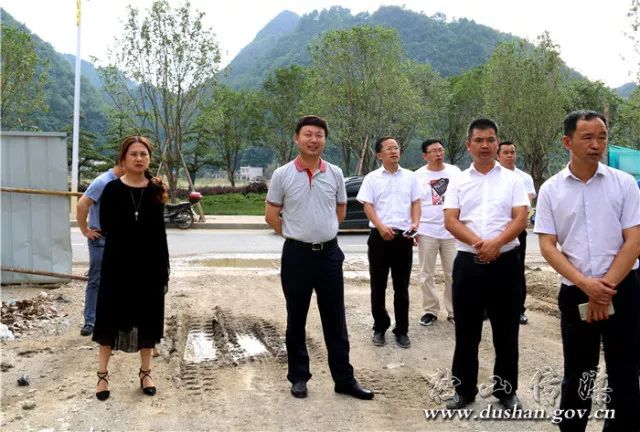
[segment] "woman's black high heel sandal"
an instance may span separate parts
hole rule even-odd
[[[104,401],[108,399],[110,395],[110,391],[108,390],[105,390],[97,392],[96,393],[97,400]],[[105,381],[108,386],[108,371],[104,371],[106,372],[97,372],[98,382],[99,385],[101,381]]]
[[[156,387],[154,386],[144,387],[143,384],[144,378],[148,377],[151,379],[150,373],[152,369],[146,370],[142,370],[140,367],[139,374],[140,382],[140,386],[144,394],[151,396],[154,396],[156,393]]]

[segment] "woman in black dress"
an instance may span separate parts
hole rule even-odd
[[[101,197],[100,219],[102,231],[106,238],[93,339],[100,344],[96,397],[105,401],[109,396],[107,366],[113,349],[128,352],[140,352],[141,365],[139,373],[140,385],[145,394],[154,396],[156,389],[150,375],[152,350],[163,336],[164,312],[164,295],[169,276],[169,259],[163,213],[164,203],[167,197],[166,190],[161,181],[151,175],[149,171],[152,147],[149,140],[140,136],[131,136],[123,140],[118,161],[126,172],[122,177],[107,184]]]

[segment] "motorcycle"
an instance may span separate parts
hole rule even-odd
[[[190,192],[188,198],[188,202],[182,202],[175,204],[165,204],[164,213],[164,220],[165,224],[174,224],[181,229],[188,229],[193,225],[195,218],[195,214],[192,207],[200,201],[202,197],[202,194],[198,192]]]

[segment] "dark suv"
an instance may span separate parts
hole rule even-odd
[[[347,198],[347,208],[345,220],[339,226],[340,230],[357,229],[369,229],[369,222],[364,212],[363,204],[357,201],[356,197],[364,178],[364,176],[345,177],[345,183]]]

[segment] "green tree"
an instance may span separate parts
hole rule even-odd
[[[199,135],[199,139],[206,141],[213,150],[217,163],[225,169],[229,181],[233,188],[235,185],[235,176],[243,150],[249,145],[256,140],[263,121],[259,107],[256,91],[246,90],[237,91],[225,86],[219,86],[211,100],[202,107],[202,111],[196,122],[196,129]]]
[[[620,108],[615,130],[610,141],[615,144],[640,150],[640,87],[636,87],[628,99],[624,101]]]
[[[392,135],[397,137],[402,148],[415,131],[415,118],[419,110],[419,99],[404,68],[405,54],[397,31],[389,28],[361,26],[343,30],[330,31],[310,46],[313,63],[314,97],[319,113],[324,113],[332,125],[332,140],[339,144],[345,170],[349,173],[355,160],[357,173],[365,174],[374,167],[375,158],[372,145],[377,136]]]
[[[466,153],[467,126],[473,119],[483,114],[484,106],[483,81],[483,76],[484,72],[482,67],[477,67],[450,79],[450,96],[447,111],[447,119],[445,132],[443,137],[447,145],[446,152],[452,164],[459,164]]]
[[[569,112],[579,109],[588,109],[603,113],[610,119],[616,118],[619,106],[622,102],[622,98],[616,94],[616,92],[605,85],[600,81],[592,82],[586,79],[571,79],[567,85],[567,90],[566,111]]]
[[[292,136],[295,124],[299,117],[305,114],[305,97],[308,91],[309,83],[307,71],[300,66],[294,65],[289,67],[277,69],[267,77],[262,86],[262,90],[264,113],[264,131],[262,135],[262,140],[266,146],[272,148],[276,156],[278,165],[283,165],[292,159],[295,147]]]
[[[523,163],[523,169],[532,175],[536,188],[540,186],[547,175],[550,145],[558,138],[565,113],[564,82],[563,64],[556,47],[547,32],[538,38],[537,46],[531,47],[524,43],[504,43],[499,45],[485,67],[484,88],[485,102],[485,112],[497,121],[501,129],[500,137],[514,140]]]
[[[417,116],[413,120],[413,124],[415,128],[415,133],[422,139],[430,137],[442,137],[447,127],[447,114],[449,101],[451,96],[450,93],[449,82],[443,78],[429,65],[420,64],[412,62],[405,65],[409,78],[418,98],[418,103],[416,112]]]
[[[218,161],[214,153],[213,149],[206,140],[207,135],[206,131],[200,130],[200,126],[197,119],[196,121],[193,132],[189,133],[185,139],[183,152],[185,161],[192,184],[195,185],[198,174],[204,168],[218,166]]]
[[[158,0],[153,3],[146,16],[140,19],[138,10],[131,7],[122,32],[109,54],[109,64],[100,70],[105,86],[105,90],[110,97],[114,107],[127,121],[126,129],[138,130],[147,134],[160,146],[160,170],[166,171],[171,197],[174,198],[181,168],[187,170],[183,155],[183,137],[190,129],[196,117],[199,98],[211,92],[220,59],[220,52],[212,30],[204,27],[202,20],[204,13],[197,11],[193,12],[189,2],[174,10],[167,0]],[[187,181],[191,182],[187,172]]]
[[[104,135],[105,143],[103,149],[103,154],[110,160],[115,161],[119,153],[121,142],[128,136],[137,134],[146,135],[140,128],[131,127],[128,114],[114,109],[110,107],[106,111],[107,127]],[[159,158],[158,152],[154,152],[154,166],[157,166],[157,162]]]
[[[78,182],[82,183],[83,179],[87,184],[99,174],[105,171],[113,166],[113,160],[103,155],[101,147],[97,145],[97,135],[91,131],[86,130],[81,128],[79,132],[79,141]],[[71,155],[72,151],[72,127],[71,124],[62,130],[67,134],[67,160],[69,173],[71,168],[72,159]]]
[[[26,32],[10,25],[2,25],[1,32],[2,47],[1,52],[0,87],[1,99],[0,97],[1,126],[2,130],[17,130],[34,127],[28,118],[33,112],[49,110],[45,102],[43,89],[47,78],[48,63],[40,61],[31,36]]]

